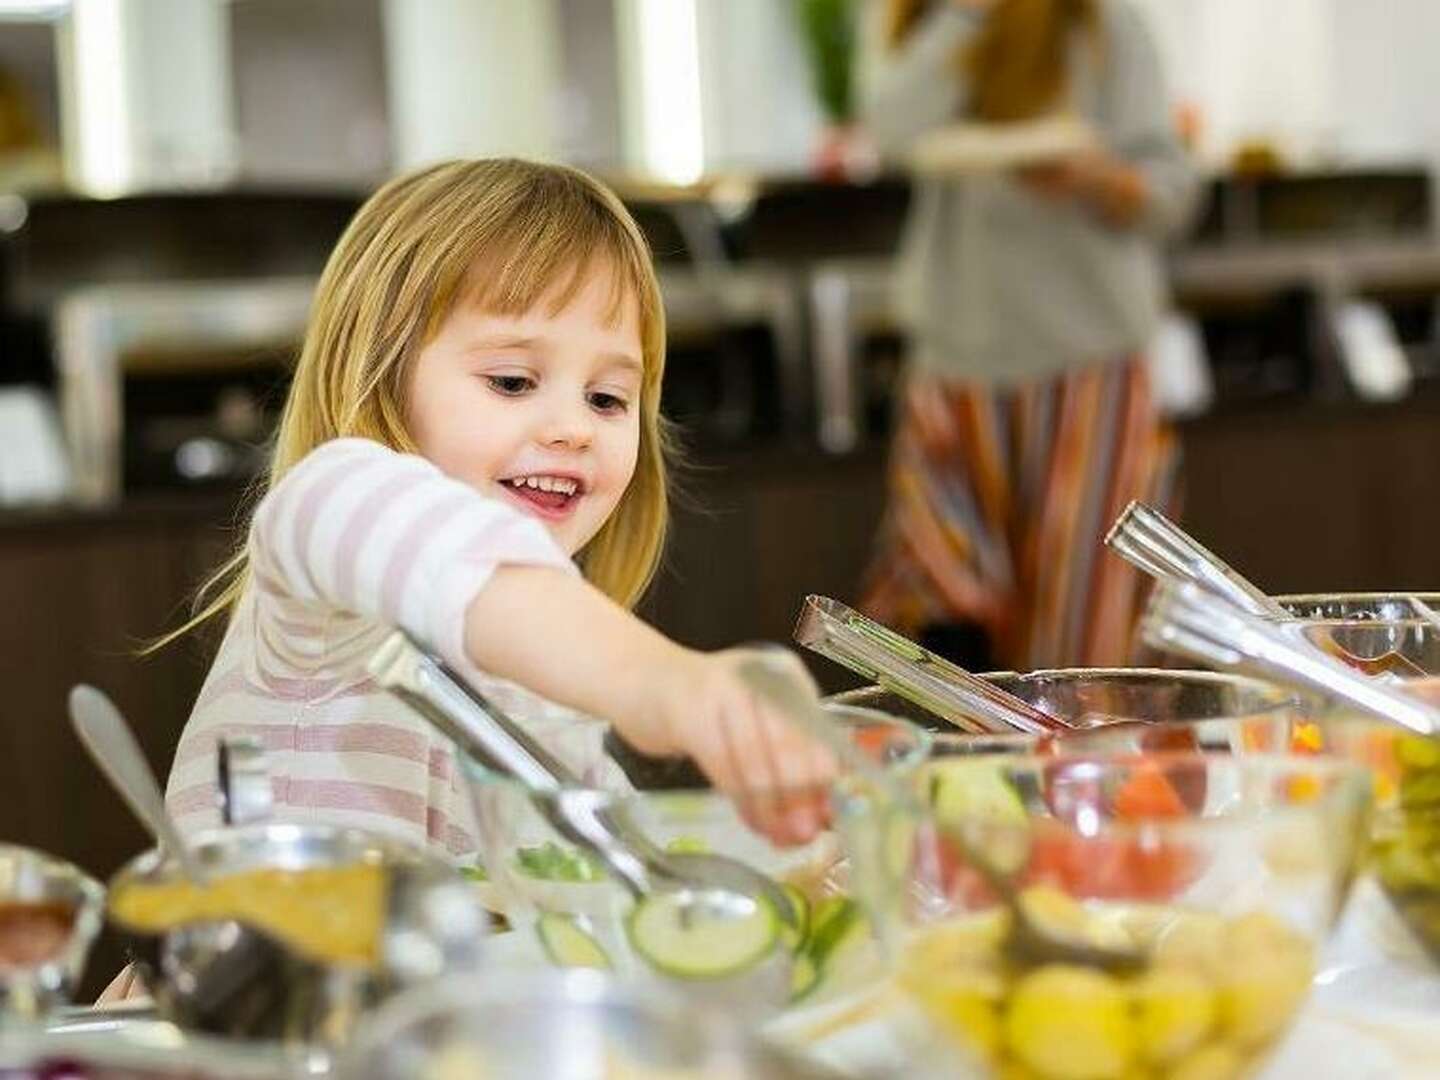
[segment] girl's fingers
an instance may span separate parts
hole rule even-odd
[[[764,706],[752,692],[748,702],[758,733],[756,775],[772,785],[770,809],[786,840],[792,843],[802,843],[812,838],[822,825],[815,807],[813,784],[806,763],[806,749],[789,725]]]

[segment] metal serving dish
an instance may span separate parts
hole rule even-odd
[[[686,1005],[678,995],[659,996],[585,968],[574,970],[442,979],[397,997],[373,1014],[339,1063],[339,1073],[352,1080],[416,1080],[446,1077],[484,1077],[488,1080],[600,1080],[607,1077],[643,1077],[660,1080],[818,1080],[831,1075],[768,1046],[722,1018]]]
[[[270,934],[231,920],[190,923],[156,934],[125,925],[111,913],[111,921],[129,938],[134,957],[152,991],[159,1016],[193,1032],[335,1048],[345,1042],[362,1013],[399,988],[452,971],[474,967],[488,920],[464,878],[441,860],[410,847],[361,831],[309,825],[255,824],[203,834],[192,840],[192,850],[210,879],[263,868],[298,870],[372,864],[383,868],[386,900],[373,967],[317,960]],[[130,885],[181,882],[179,865],[151,850],[124,866],[109,883],[112,899]]]
[[[101,885],[72,864],[30,848],[0,844],[0,1022],[11,1017],[35,1020],[68,1001],[80,979],[89,950],[103,923],[105,895]]]

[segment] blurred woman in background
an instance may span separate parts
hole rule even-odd
[[[1158,327],[1166,298],[1161,243],[1184,226],[1196,201],[1197,177],[1176,136],[1155,44],[1130,0],[885,0],[879,32],[883,41],[863,104],[868,127],[884,154],[906,158],[920,141],[963,124],[971,135],[1030,132],[1025,158],[955,161],[953,170],[917,177],[903,249],[900,299],[912,352],[897,416],[885,521],[860,604],[871,614],[969,665],[1024,668],[1125,663],[1130,653],[1140,588],[1136,573],[1099,546],[1106,527],[1132,497],[1164,505],[1174,490],[1176,449],[1152,402],[1143,352]],[[1088,138],[1056,141],[1053,153],[1035,147],[1062,116]]]

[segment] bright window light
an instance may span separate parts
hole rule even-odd
[[[642,159],[647,170],[658,178],[680,184],[696,182],[703,174],[704,154],[696,0],[636,0],[641,74],[641,121],[643,133]]]
[[[53,20],[65,14],[71,7],[70,0],[0,0],[0,19],[25,20]]]
[[[71,14],[73,47],[74,91],[77,101],[79,182],[92,194],[103,197],[121,194],[132,180],[125,70],[125,42],[122,0],[86,0],[75,6]]]

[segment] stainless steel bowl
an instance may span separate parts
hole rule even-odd
[[[295,824],[264,824],[205,833],[192,841],[193,852],[210,878],[263,868],[298,870],[369,863],[380,866],[386,874],[387,904],[374,968],[320,962],[268,933],[235,921],[197,922],[156,935],[112,920],[131,939],[136,958],[154,994],[159,1015],[187,1029],[211,1034],[337,1047],[348,1038],[361,1014],[398,988],[452,971],[474,968],[487,919],[471,888],[455,870],[431,855],[363,831]],[[151,850],[117,872],[110,885],[112,897],[131,884],[181,881],[179,865]]]
[[[828,1075],[763,1045],[735,1025],[686,1005],[678,995],[660,997],[592,970],[514,973],[440,980],[397,997],[373,1014],[339,1063],[339,1073],[353,1080],[397,1080],[484,1076],[496,1080],[594,1080],[614,1076],[641,1076],[662,1080],[803,1080]]]
[[[81,976],[89,950],[103,923],[105,891],[99,883],[72,864],[30,848],[0,844],[0,1023],[9,1016],[35,1020],[68,1001]],[[36,918],[37,910],[55,905],[60,917],[69,923],[63,930],[57,929],[57,948],[44,950],[40,955],[7,957],[4,950],[4,936],[10,932],[22,939],[19,943],[33,949],[35,938],[33,927],[18,925],[18,920]],[[16,925],[6,928],[5,920],[17,920]]]

